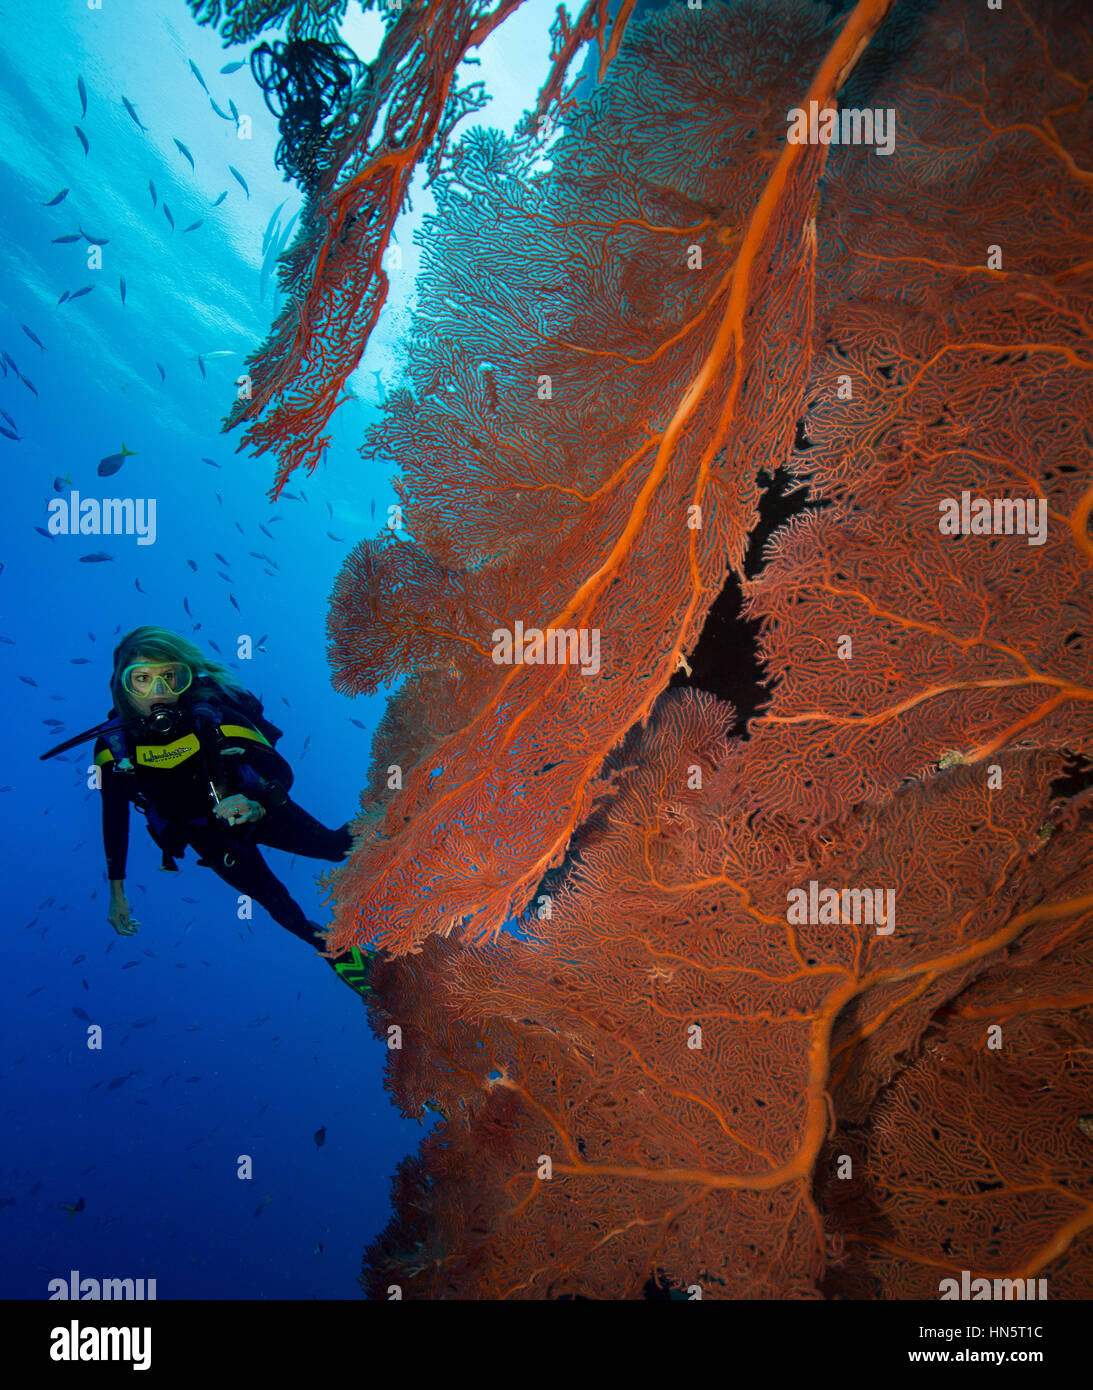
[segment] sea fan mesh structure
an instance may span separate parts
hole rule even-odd
[[[369,1012],[377,1030],[398,1029],[386,1083],[405,1112],[443,1118],[395,1180],[393,1222],[369,1250],[361,1283],[375,1297],[640,1298],[650,1279],[724,1298],[935,1298],[944,1277],[1048,1278],[1053,1298],[1093,1294],[1093,791],[1082,759],[1093,730],[1091,584],[1093,49],[1081,5],[903,6],[863,3],[833,24],[801,0],[660,12],[635,25],[542,171],[531,137],[466,136],[438,175],[407,389],[391,400],[367,450],[398,459],[408,541],[362,541],[336,583],[329,620],[335,684],[352,693],[403,680],[378,731],[354,859],[332,877],[335,947],[376,939],[387,947]],[[702,692],[665,692],[730,570],[740,576],[747,617],[759,619],[771,702],[740,738],[731,707]],[[896,112],[896,150],[785,144],[786,111],[840,102]],[[518,624],[599,631],[601,668],[495,664],[491,637]],[[754,579],[741,574],[765,469],[809,478],[818,507],[777,532]],[[962,497],[1028,501],[1044,535],[943,533],[942,510]],[[834,888],[838,908],[801,917],[789,905]]]

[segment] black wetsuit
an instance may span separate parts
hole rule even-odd
[[[214,686],[203,682],[186,693],[177,701],[177,724],[168,734],[155,734],[142,725],[96,743],[95,762],[102,769],[103,831],[109,879],[125,878],[131,800],[146,812],[150,833],[163,852],[163,867],[171,870],[188,845],[197,851],[200,864],[209,867],[234,889],[256,901],[282,926],[310,944],[322,944],[315,927],[267,865],[258,847],[262,845],[329,862],[341,862],[353,844],[349,828],[328,829],[287,796],[293,780],[291,769],[258,727],[260,706],[250,697],[237,703]],[[222,797],[240,793],[261,804],[267,813],[257,823],[235,826],[212,814],[211,780],[224,789]],[[124,771],[118,765],[122,744],[134,770]]]

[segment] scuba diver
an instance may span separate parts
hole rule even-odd
[[[141,924],[132,918],[124,888],[131,802],[146,815],[149,832],[163,855],[162,869],[174,873],[188,845],[225,882],[263,907],[278,924],[313,946],[326,945],[324,930],[307,916],[266,864],[258,845],[335,863],[346,859],[354,846],[349,824],[329,830],[289,797],[294,773],[274,747],[282,732],[264,716],[260,701],[242,687],[227,668],[209,658],[192,642],[166,629],[145,625],[126,634],[115,648],[111,684],[113,703],[107,722],[41,755],[46,759],[96,735],[94,759],[101,776],[103,834],[110,891],[108,921],[120,935],[133,935]],[[353,947],[338,958],[324,957],[343,980],[361,996],[371,991],[368,978],[375,953]]]

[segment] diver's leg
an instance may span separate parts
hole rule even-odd
[[[347,824],[337,829],[329,829],[290,799],[281,806],[268,811],[266,816],[257,823],[254,840],[264,845],[287,852],[331,862],[341,862],[352,847],[352,835]]]
[[[190,837],[190,842],[200,855],[199,862],[213,871],[239,893],[245,894],[263,907],[278,924],[316,948],[325,944],[324,938],[316,933],[316,924],[308,921],[302,909],[295,902],[284,885],[278,880],[254,845],[238,846],[231,843],[226,837],[197,830]]]

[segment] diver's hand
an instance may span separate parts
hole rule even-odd
[[[261,805],[241,794],[235,794],[220,801],[215,807],[214,815],[225,820],[231,825],[252,823],[263,818],[267,814]]]
[[[111,899],[108,911],[108,920],[110,924],[118,934],[128,936],[136,934],[141,923],[131,917],[129,905],[124,892],[119,883],[111,884]]]

